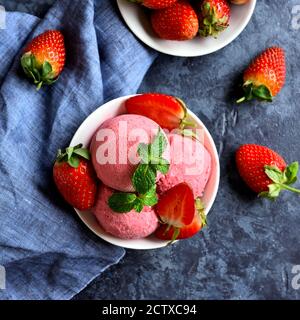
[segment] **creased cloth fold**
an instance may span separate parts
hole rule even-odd
[[[104,102],[114,98],[136,92],[147,70],[157,54],[141,44],[125,26],[118,12],[115,1],[103,0],[98,1],[58,0],[42,20],[24,13],[8,12],[6,18],[6,29],[0,31],[0,113],[0,264],[6,268],[6,290],[0,290],[0,299],[70,299],[109,266],[118,262],[124,255],[124,249],[110,245],[93,235],[80,221],[71,207],[66,205],[56,190],[52,177],[52,165],[58,148],[66,146],[80,124],[87,116]],[[22,48],[33,37],[49,29],[60,29],[65,37],[67,53],[66,66],[59,80],[51,87],[44,86],[39,92],[24,76],[20,67],[20,59]]]

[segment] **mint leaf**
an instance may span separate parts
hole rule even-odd
[[[132,182],[135,189],[138,193],[143,194],[147,193],[155,184],[156,180],[156,173],[150,165],[142,163],[140,163],[134,173],[132,178]]]
[[[168,173],[170,165],[167,160],[163,159],[160,160],[164,160],[160,162],[162,163],[150,165],[156,170],[159,171],[163,174],[164,174]]]
[[[159,128],[158,132],[150,146],[150,159],[158,157],[157,158],[163,157],[162,156],[162,155],[167,145],[167,141],[161,129]]]
[[[145,206],[153,206],[158,203],[158,198],[156,192],[156,187],[155,187],[151,189],[145,194],[139,196],[142,200]]]
[[[140,143],[138,147],[138,155],[140,156],[142,164],[143,163],[148,164],[150,160],[150,150],[149,145],[148,145],[144,143]]]
[[[275,166],[270,166],[266,165],[265,167],[264,165],[266,175],[274,182],[277,183],[284,183],[285,181],[285,176],[281,170]]]
[[[124,213],[129,212],[134,208],[135,208],[137,196],[135,194],[131,193],[122,193],[116,192],[118,193],[113,193],[108,200],[108,204],[111,209],[116,212],[120,213]]]
[[[144,204],[142,199],[138,198],[136,198],[136,200],[134,202],[134,207],[135,211],[139,212],[139,213],[143,210]]]
[[[298,162],[294,162],[287,166],[284,172],[287,181],[285,183],[289,185],[295,183],[297,180],[297,175],[299,167],[299,166]]]

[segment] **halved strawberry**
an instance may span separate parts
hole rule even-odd
[[[182,129],[186,126],[193,125],[193,123],[187,121],[187,112],[186,107],[183,101],[178,98],[171,96],[163,94],[157,93],[146,93],[129,98],[125,103],[125,106],[128,113],[132,114],[136,114],[145,116],[153,120],[158,123],[161,127],[166,129],[171,130],[178,128]]]
[[[194,215],[194,217],[192,223],[188,225],[181,228],[174,228],[173,226],[169,226],[165,224],[161,224],[159,228],[156,230],[155,235],[158,238],[162,240],[171,240],[173,241],[177,239],[184,239],[189,238],[193,236],[199,232],[206,224],[206,218],[204,210],[204,206],[199,197],[195,201],[195,205],[196,209]]]
[[[189,185],[184,182],[179,184],[178,184],[167,191],[162,195],[156,207],[156,211],[160,218],[163,223],[170,225],[176,228],[180,228],[184,226],[189,225],[192,221],[194,217],[195,210],[195,206],[193,192]]]

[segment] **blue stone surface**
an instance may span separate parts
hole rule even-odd
[[[296,195],[285,193],[274,203],[259,199],[247,189],[237,174],[234,162],[234,152],[241,143],[259,143],[270,147],[279,152],[290,162],[300,159],[299,143],[300,139],[300,29],[297,30],[297,22],[295,5],[300,5],[299,0],[258,0],[256,10],[251,21],[239,38],[225,48],[211,55],[195,58],[179,58],[160,54],[141,85],[140,92],[155,91],[167,93],[181,97],[205,124],[212,134],[217,146],[221,163],[221,179],[219,192],[215,203],[208,217],[208,227],[198,236],[186,241],[182,241],[164,249],[149,251],[128,251],[121,263],[110,268],[78,295],[74,299],[300,299],[300,291],[292,288],[292,267],[300,264],[300,201]],[[285,87],[272,104],[262,103],[249,103],[238,107],[234,102],[237,94],[234,89],[241,82],[242,72],[252,58],[266,48],[275,45],[279,45],[285,48],[287,56],[287,81]],[[1,0],[0,4],[4,5],[7,10],[19,10],[42,16],[54,0],[7,1]]]

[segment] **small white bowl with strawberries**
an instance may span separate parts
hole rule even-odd
[[[156,50],[170,55],[187,57],[200,56],[212,53],[224,47],[237,38],[247,25],[251,18],[255,8],[256,0],[150,0],[117,0],[120,11],[126,23],[133,33],[142,41],[149,46]]]

